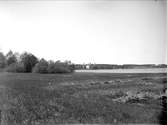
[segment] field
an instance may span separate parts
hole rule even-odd
[[[0,101],[1,125],[44,125],[84,123],[92,124],[96,123],[103,124],[107,123],[111,124],[130,123],[154,123],[156,124],[163,123],[163,118],[165,114],[164,110],[164,106],[162,102],[163,92],[164,87],[167,80],[167,74],[163,73],[114,73],[84,73],[62,74],[52,74],[14,73],[5,73],[1,72],[0,75]]]

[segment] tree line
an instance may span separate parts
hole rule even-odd
[[[167,68],[167,65],[165,64],[157,64],[159,65],[151,64],[139,64],[141,65],[137,64],[125,64],[121,65],[113,64],[75,64],[75,69],[79,70],[88,69],[88,70],[90,69],[94,70],[99,69],[133,69],[148,68]]]
[[[70,62],[72,61],[67,61],[63,62],[59,61],[54,61],[50,60],[48,61],[43,58],[42,59],[38,59],[36,56],[31,53],[27,52],[25,52],[21,54],[17,52],[14,52],[10,50],[6,55],[2,52],[0,52],[0,69],[4,69],[3,70],[8,72],[29,73],[31,72],[36,73],[70,73],[74,71],[74,65]]]
[[[136,64],[125,64],[121,65],[113,64],[90,64],[92,63],[86,64],[74,64],[69,61],[62,62],[58,60],[59,61],[54,61],[50,60],[48,61],[43,58],[42,59],[38,59],[36,56],[31,53],[25,52],[21,54],[17,52],[14,52],[10,50],[6,55],[2,52],[0,52],[0,71],[3,70],[3,71],[12,72],[23,72],[27,73],[31,72],[36,73],[69,73],[74,72],[74,70],[93,69],[93,70],[98,69],[127,69],[146,68],[167,68],[167,65],[165,64],[157,64],[159,65],[151,64],[144,64],[140,65]]]

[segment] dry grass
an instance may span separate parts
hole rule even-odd
[[[142,100],[134,101],[129,101],[126,103],[118,102],[114,102],[113,99],[119,98],[125,96],[128,91],[149,92],[156,94],[158,94],[162,92],[163,87],[162,83],[164,78],[167,78],[167,74],[108,74],[85,73],[61,74],[48,75],[50,74],[20,74],[4,73],[0,73],[0,106],[2,117],[2,122],[8,125],[52,125],[57,123],[61,124],[70,123],[98,123],[102,124],[107,123],[159,123],[159,116],[161,112],[161,100],[157,99],[149,98],[143,102]],[[151,82],[153,84],[141,84],[141,83]]]

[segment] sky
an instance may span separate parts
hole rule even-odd
[[[34,0],[28,1],[16,0],[0,0],[0,51],[7,53],[10,49],[20,53],[27,51],[32,53],[40,58],[44,58],[48,60],[70,60],[74,63],[88,63],[123,64],[158,64],[167,63],[166,45],[167,39],[167,2],[162,0],[154,1],[156,0],[90,0],[92,1],[84,0],[63,0],[65,1],[53,0],[48,1],[42,0]]]

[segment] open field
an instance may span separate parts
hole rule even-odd
[[[102,124],[107,123],[119,123],[158,123],[162,122],[164,114],[163,110],[164,106],[162,103],[162,91],[167,81],[167,74],[163,73],[138,73],[140,74],[132,73],[125,73],[121,74],[117,73],[116,74],[110,73],[84,73],[62,74],[53,74],[13,73],[0,73],[0,103],[1,121],[2,125],[53,125],[57,123],[63,123],[61,124],[70,123],[98,123]]]

